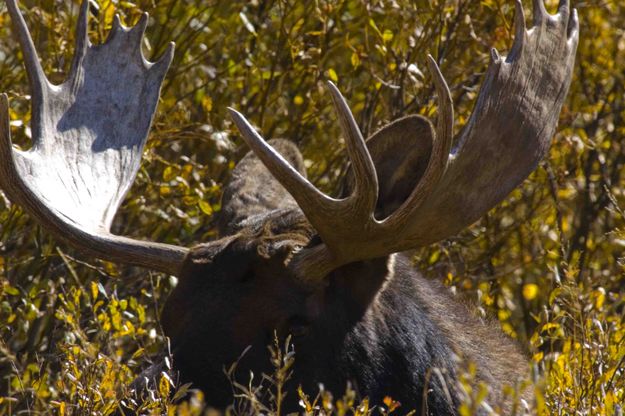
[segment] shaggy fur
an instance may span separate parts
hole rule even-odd
[[[401,402],[403,410],[416,409],[424,415],[456,415],[459,401],[457,386],[458,368],[466,359],[477,364],[479,378],[492,387],[489,403],[502,404],[501,389],[505,384],[514,386],[519,379],[526,378],[527,361],[512,342],[503,335],[497,325],[476,318],[469,308],[439,283],[421,276],[412,266],[408,256],[399,253],[384,258],[350,264],[334,271],[327,277],[325,286],[313,288],[303,285],[289,268],[288,261],[292,252],[307,244],[315,245],[320,241],[299,211],[281,212],[274,211],[242,229],[225,243],[197,246],[190,254],[179,283],[166,304],[162,321],[166,334],[171,337],[175,365],[184,381],[191,381],[203,390],[210,405],[225,407],[232,402],[232,391],[222,369],[235,362],[247,347],[252,346],[238,363],[237,379],[245,385],[251,370],[257,376],[270,370],[266,346],[271,343],[275,330],[281,338],[293,333],[296,358],[291,388],[301,385],[313,395],[319,382],[338,395],[351,383],[361,395],[378,404],[388,395]],[[298,411],[297,398],[292,393],[287,399],[287,410]]]

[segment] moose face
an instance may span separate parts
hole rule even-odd
[[[311,324],[318,316],[319,311],[315,306],[315,291],[301,283],[288,268],[286,264],[295,244],[301,244],[302,240],[295,241],[282,238],[272,242],[263,241],[262,236],[255,237],[239,236],[215,252],[210,245],[195,247],[188,255],[177,286],[169,297],[162,313],[162,323],[165,333],[170,337],[176,366],[189,379],[220,402],[229,398],[231,392],[223,370],[237,361],[246,348],[251,347],[242,358],[242,366],[258,375],[270,370],[266,347],[272,343],[275,334],[282,338],[288,333],[300,338],[307,336]],[[216,390],[215,384],[221,385]]]

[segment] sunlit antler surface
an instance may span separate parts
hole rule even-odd
[[[130,29],[123,27],[117,16],[105,44],[92,46],[87,35],[88,1],[83,2],[78,23],[75,54],[70,72],[62,85],[52,85],[44,74],[26,25],[15,0],[8,0],[7,5],[23,52],[32,90],[32,148],[26,151],[12,148],[8,123],[8,103],[5,95],[0,101],[2,142],[0,148],[0,183],[10,197],[21,202],[30,212],[59,235],[104,258],[149,266],[174,273],[186,250],[159,244],[146,243],[111,235],[109,230],[116,211],[135,178],[158,99],[162,81],[173,57],[173,43],[158,62],[150,63],[142,56],[141,45],[148,18],[145,13],[137,25]]]

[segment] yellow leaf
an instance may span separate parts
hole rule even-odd
[[[334,83],[338,82],[338,78],[337,74],[334,69],[330,68],[327,72],[329,77],[331,81],[336,82]]]
[[[441,251],[440,250],[436,250],[432,252],[428,260],[429,264],[433,264],[437,262],[439,260],[441,253]]]
[[[445,278],[444,284],[447,286],[451,286],[453,284],[454,278],[453,274],[450,272],[448,272]]]
[[[92,281],[90,285],[91,290],[92,300],[96,300],[98,296],[98,291],[99,293],[98,287],[96,283]]]
[[[205,112],[209,112],[211,111],[213,107],[213,103],[211,98],[207,96],[205,96],[204,98],[203,96],[201,103],[203,108]]]
[[[386,42],[391,41],[393,38],[393,33],[389,30],[388,29],[384,31],[382,37],[383,41]]]
[[[353,67],[356,68],[360,65],[360,59],[359,55],[355,52],[353,52],[351,58],[351,62]]]
[[[185,164],[182,169],[182,174],[186,177],[188,177],[193,171],[193,165],[189,164]]]
[[[530,301],[536,298],[536,297],[538,293],[538,285],[537,285],[533,283],[529,283],[524,285],[522,290],[523,296],[526,300]]]
[[[175,175],[174,169],[171,166],[167,166],[164,171],[163,174],[163,180],[167,182],[172,181],[170,180],[174,179]]]
[[[605,289],[601,288],[597,290],[593,292],[593,294],[595,306],[596,309],[602,309],[606,297],[605,293]]]
[[[511,315],[511,312],[508,310],[500,309],[498,312],[498,317],[500,321],[505,321],[509,319]]]
[[[299,95],[296,95],[293,100],[294,104],[298,106],[302,105],[304,103],[304,99]]]
[[[390,396],[385,396],[383,400],[384,404],[386,405],[388,409],[388,413],[390,413],[394,412],[397,408],[401,406],[401,403],[392,399]]]
[[[556,329],[560,328],[560,325],[558,323],[551,322],[544,324],[540,331],[543,332],[548,331],[552,329]]]
[[[374,20],[372,19],[370,19],[369,22],[369,24],[375,31],[380,37],[382,37],[382,33],[381,32],[377,26]]]
[[[195,205],[198,201],[198,197],[193,195],[186,195],[188,196],[184,196],[182,199],[183,204],[187,206]]]
[[[115,7],[111,4],[109,4],[108,7],[105,7],[104,14],[104,24],[106,28],[111,28],[112,26],[113,19],[115,15]]]
[[[171,194],[171,188],[168,186],[161,186],[159,190],[160,195],[163,196],[167,196]]]
[[[3,288],[4,292],[10,295],[16,296],[20,294],[19,290],[9,285],[4,285]]]
[[[213,214],[213,210],[210,204],[207,202],[203,200],[199,200],[198,203],[198,205],[200,209],[203,213],[207,215],[211,215]]]
[[[161,397],[166,398],[169,396],[170,388],[170,383],[167,376],[163,373],[163,374],[160,379],[159,384],[159,392],[161,396]]]

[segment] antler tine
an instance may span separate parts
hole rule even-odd
[[[287,190],[293,197],[309,219],[318,217],[319,213],[324,211],[330,207],[336,200],[330,198],[321,192],[296,170],[274,149],[269,145],[265,139],[261,136],[241,113],[234,109],[229,107],[228,110],[239,131],[246,142],[267,168],[273,175]]]
[[[570,14],[567,35],[569,39],[569,42],[573,43],[576,48],[579,40],[579,19],[577,9],[573,9]]]
[[[438,98],[438,118],[432,151],[428,165],[421,179],[407,200],[392,215],[382,222],[384,228],[395,230],[401,229],[418,210],[422,203],[442,177],[446,169],[453,140],[454,115],[453,102],[449,88],[442,74],[438,65],[432,56],[428,55],[429,70],[432,75]]]
[[[560,0],[558,6],[558,13],[562,16],[563,20],[567,21],[570,17],[570,0]]]
[[[7,8],[20,45],[22,50],[27,73],[31,87],[31,93],[33,97],[32,105],[33,114],[37,114],[39,110],[36,106],[40,103],[44,95],[48,90],[50,84],[44,72],[40,62],[32,39],[25,22],[24,18],[20,12],[17,4],[17,0],[6,0]],[[32,128],[35,134],[41,127],[41,121],[36,117],[32,117]]]
[[[85,251],[105,259],[143,266],[172,274],[178,274],[188,250],[182,247],[141,241],[111,234],[110,227],[115,213],[132,183],[139,167],[143,149],[156,107],[163,77],[172,58],[172,47],[156,64],[149,63],[141,56],[139,37],[143,30],[141,26],[132,31],[115,24],[108,38],[116,40],[92,48],[87,36],[87,0],[82,3],[77,30],[76,50],[71,71],[64,83],[51,90],[42,70],[29,34],[15,0],[7,0],[12,19],[17,29],[33,88],[32,108],[33,140],[36,145],[26,152],[12,148],[8,118],[8,101],[5,94],[0,99],[0,185],[10,198],[20,203],[32,216],[53,233]]]
[[[355,185],[354,194],[349,198],[353,200],[354,205],[351,211],[350,215],[358,217],[363,217],[363,219],[372,218],[377,201],[378,195],[378,181],[375,167],[372,160],[364,139],[350,109],[345,99],[335,85],[330,81],[327,83],[346,143],[347,150],[355,176]]]
[[[108,42],[115,34],[119,32],[119,31],[122,26],[119,14],[116,13],[113,18],[111,29],[108,35],[106,42]]]
[[[41,65],[31,36],[27,28],[25,20],[20,12],[17,4],[17,0],[6,0],[7,7],[17,34],[18,40],[24,54],[25,65],[33,88],[43,89],[48,82]]]
[[[525,42],[526,30],[525,14],[522,5],[521,0],[515,0],[515,16],[514,25],[515,31],[514,42],[509,54],[510,58],[511,57],[517,56],[523,48]]]
[[[355,172],[356,184],[353,194],[344,199],[336,199],[329,197],[321,192],[297,171],[274,149],[260,136],[243,115],[229,107],[230,113],[236,125],[247,144],[273,175],[295,199],[307,218],[317,231],[326,245],[340,258],[344,240],[350,235],[357,234],[368,228],[375,227],[374,211],[378,195],[378,184],[376,170],[366,145],[355,120],[345,100],[336,86],[328,82],[328,86],[346,142],[347,149]],[[317,253],[315,262],[319,263],[318,258],[332,259],[332,254],[324,249]]]
[[[174,57],[175,46],[175,42],[170,42],[167,46],[161,57],[154,63],[147,62],[149,76],[150,76],[156,79],[150,81],[154,82],[162,82],[166,74],[168,69],[172,62]]]
[[[544,4],[543,0],[533,0],[533,12],[534,20],[533,24],[534,26],[538,26],[544,19],[548,14],[548,13]]]
[[[447,83],[435,59],[429,54],[428,59],[429,69],[432,75],[437,94],[438,102],[438,117],[436,135],[437,133],[437,140],[441,141],[440,151],[438,163],[445,165],[446,164],[453,140],[454,120],[453,100]]]
[[[89,0],[84,0],[82,1],[77,22],[75,52],[70,74],[76,74],[82,60],[86,53],[87,49],[90,45],[90,42],[88,36],[88,20]]]
[[[129,31],[132,36],[131,38],[133,42],[140,43],[144,36],[147,26],[149,18],[149,14],[146,12],[142,12],[141,16],[135,25]],[[138,50],[141,51],[140,47]]]

